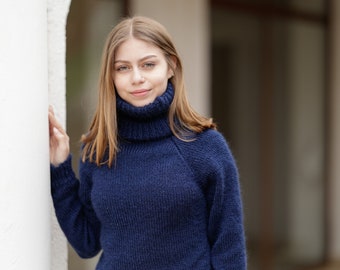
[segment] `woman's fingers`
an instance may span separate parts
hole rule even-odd
[[[53,108],[50,105],[49,110],[49,123],[50,131],[50,135],[53,135],[53,129],[56,128],[61,134],[66,135],[66,133],[61,125],[57,120],[54,114]]]
[[[67,159],[67,158],[69,154],[69,138],[67,134],[61,125],[57,120],[54,114],[54,112],[51,106],[49,108],[49,123],[50,145],[50,162],[54,165],[56,166],[60,164]]]

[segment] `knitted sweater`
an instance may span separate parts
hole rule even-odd
[[[64,163],[57,167],[51,166],[51,187],[53,200],[58,220],[70,243],[81,257],[88,258],[102,252],[96,270],[206,270],[211,269],[222,270],[246,270],[246,256],[241,203],[237,169],[231,153],[222,135],[214,130],[207,130],[195,136],[195,140],[188,142],[180,140],[171,133],[167,118],[168,110],[173,97],[173,90],[170,83],[166,92],[152,103],[144,107],[133,107],[118,97],[117,101],[120,148],[114,165],[110,168],[104,165],[99,167],[89,162],[80,162],[80,181],[77,180],[71,166],[71,155]]]

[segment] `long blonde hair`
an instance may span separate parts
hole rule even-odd
[[[99,90],[98,102],[95,114],[87,134],[82,136],[82,141],[84,145],[82,156],[83,162],[87,159],[91,162],[95,162],[99,167],[102,163],[111,166],[119,149],[118,144],[118,134],[116,104],[116,93],[113,78],[113,71],[115,52],[122,43],[131,37],[150,43],[162,50],[169,66],[175,74],[170,80],[174,88],[174,98],[170,106],[169,113],[169,124],[172,131],[176,137],[186,141],[185,135],[189,131],[199,133],[208,128],[215,128],[215,125],[211,119],[202,116],[193,110],[188,101],[186,95],[181,61],[169,34],[165,28],[159,23],[149,18],[137,16],[135,17],[123,19],[119,24],[115,26],[109,34],[103,50],[98,90]],[[103,160],[107,152],[108,158]]]

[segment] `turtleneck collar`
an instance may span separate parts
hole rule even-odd
[[[169,81],[166,91],[160,96],[156,98],[154,102],[142,107],[136,107],[128,103],[117,95],[117,107],[118,129],[119,137],[125,140],[134,141],[147,141],[161,139],[172,135],[172,132],[169,126],[168,119],[168,114],[169,108],[174,96],[174,92],[172,84]]]

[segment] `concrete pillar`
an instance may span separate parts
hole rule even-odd
[[[196,110],[205,115],[210,115],[210,70],[210,61],[209,8],[209,1],[205,0],[174,0],[170,1],[166,0],[131,0],[131,10],[133,14],[147,16],[157,20],[165,26],[173,37],[176,46],[183,62],[184,73],[188,90],[188,95],[190,102]]]
[[[0,103],[0,147],[1,151],[0,160],[0,244],[0,269],[9,269],[13,270],[32,269],[41,270],[52,269],[65,270],[61,266],[51,267],[51,241],[51,226],[57,227],[56,223],[51,220],[51,207],[49,175],[49,164],[48,121],[47,117],[48,103],[48,87],[52,88],[53,84],[63,84],[63,81],[54,81],[48,79],[58,79],[58,69],[63,65],[57,65],[58,61],[63,61],[65,50],[56,44],[56,51],[48,51],[48,41],[53,35],[48,30],[47,10],[51,11],[60,1],[48,2],[44,0],[27,1],[23,0],[0,2]],[[65,247],[56,245],[52,246],[62,254]],[[63,57],[57,59],[51,56],[56,54]],[[60,23],[53,19],[55,26]],[[59,9],[59,19],[63,15]],[[52,18],[49,13],[49,25]]]
[[[333,260],[340,261],[340,120],[340,79],[339,75],[340,69],[340,2],[336,0],[331,0],[330,18],[331,16],[330,24],[331,46],[330,57],[331,55],[330,79],[330,95],[328,100],[330,108],[329,112],[330,112],[329,124],[330,128],[329,146],[329,167],[330,187],[329,191],[330,201],[330,236],[329,259]]]
[[[19,1],[0,1],[0,12],[1,41],[0,52],[0,124],[1,128],[0,137],[0,169],[1,173],[0,184],[0,269],[38,269],[45,270],[50,268],[50,237],[49,180],[48,125],[47,117],[48,99],[47,44],[46,4],[45,0],[35,1],[17,0]]]
[[[47,0],[47,21],[48,37],[47,41],[48,45],[48,90],[49,102],[55,109],[56,115],[65,128],[66,126],[66,30],[67,16],[69,11],[71,0]],[[52,201],[50,199],[51,219],[51,239],[50,243],[51,251],[51,255],[50,270],[64,270],[68,269],[68,255],[67,242],[57,222],[52,205]]]

